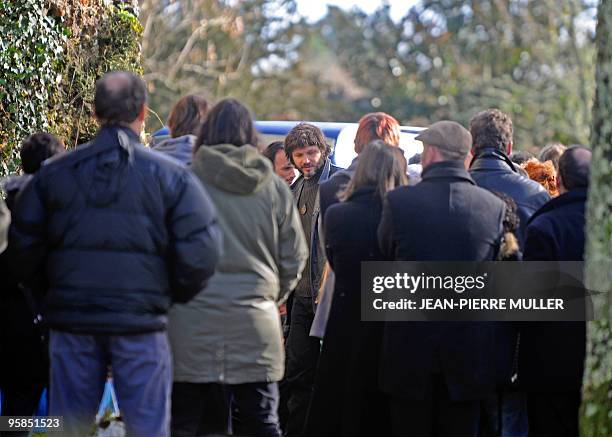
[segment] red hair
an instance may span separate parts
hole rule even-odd
[[[547,190],[551,197],[555,197],[559,195],[556,183],[556,171],[553,162],[549,160],[541,163],[537,158],[532,158],[521,165],[528,174],[529,178],[539,183]]]
[[[391,146],[399,146],[400,134],[399,123],[395,118],[383,112],[367,113],[360,119],[358,128],[354,142],[355,146],[355,152],[359,154],[367,144],[375,140],[380,140]]]

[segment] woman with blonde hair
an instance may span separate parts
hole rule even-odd
[[[315,388],[306,426],[306,436],[355,436],[388,435],[383,428],[389,423],[384,396],[377,390],[378,356],[382,332],[382,324],[361,322],[360,301],[360,270],[362,262],[383,260],[377,241],[377,230],[381,215],[383,200],[387,192],[399,186],[407,184],[406,169],[406,160],[401,149],[387,145],[381,141],[374,141],[365,146],[362,152],[354,175],[347,187],[340,195],[341,203],[330,206],[326,213],[324,228],[327,258],[336,276],[333,297],[315,382]]]

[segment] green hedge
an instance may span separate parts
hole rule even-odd
[[[62,138],[69,147],[89,140],[95,132],[96,126],[91,116],[91,107],[95,81],[106,71],[119,69],[142,72],[139,39],[143,29],[136,16],[122,6],[115,6],[103,0],[0,0],[0,151],[1,159],[0,176],[17,171],[19,163],[17,151],[21,140],[30,133],[43,130],[51,132]]]

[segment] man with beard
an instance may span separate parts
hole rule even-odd
[[[319,340],[308,336],[314,317],[315,304],[325,261],[325,253],[319,233],[320,204],[319,199],[319,186],[339,169],[328,160],[332,149],[325,141],[322,131],[314,125],[301,122],[291,130],[285,140],[285,151],[290,161],[301,174],[292,186],[302,224],[309,247],[309,259],[305,270],[294,292],[289,314],[289,335],[286,342],[286,369],[282,392],[281,422],[284,426],[285,436],[298,436],[302,434],[313,385],[320,347]]]

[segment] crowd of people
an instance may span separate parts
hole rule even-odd
[[[354,143],[357,156],[346,170],[336,167],[330,159],[332,151],[321,130],[308,122],[296,125],[283,140],[262,148],[249,110],[236,99],[224,99],[211,106],[200,94],[183,97],[174,105],[168,121],[169,135],[143,146],[141,136],[147,111],[147,91],[141,77],[128,72],[110,72],[96,83],[94,109],[100,128],[93,141],[66,152],[61,141],[46,132],[30,135],[21,146],[23,174],[5,180],[6,204],[0,201],[0,262],[2,290],[0,389],[3,415],[33,415],[44,388],[49,387],[49,415],[64,417],[64,435],[83,437],[90,432],[107,379],[111,374],[128,437],[227,435],[266,436],[577,436],[581,385],[585,353],[585,323],[369,322],[361,321],[360,270],[363,261],[583,260],[585,238],[584,227],[591,152],[587,146],[550,145],[537,157],[514,151],[511,116],[493,108],[474,115],[468,129],[453,121],[438,121],[416,136],[423,144],[422,154],[407,161],[401,148],[399,123],[390,115],[378,112],[361,117]]]

